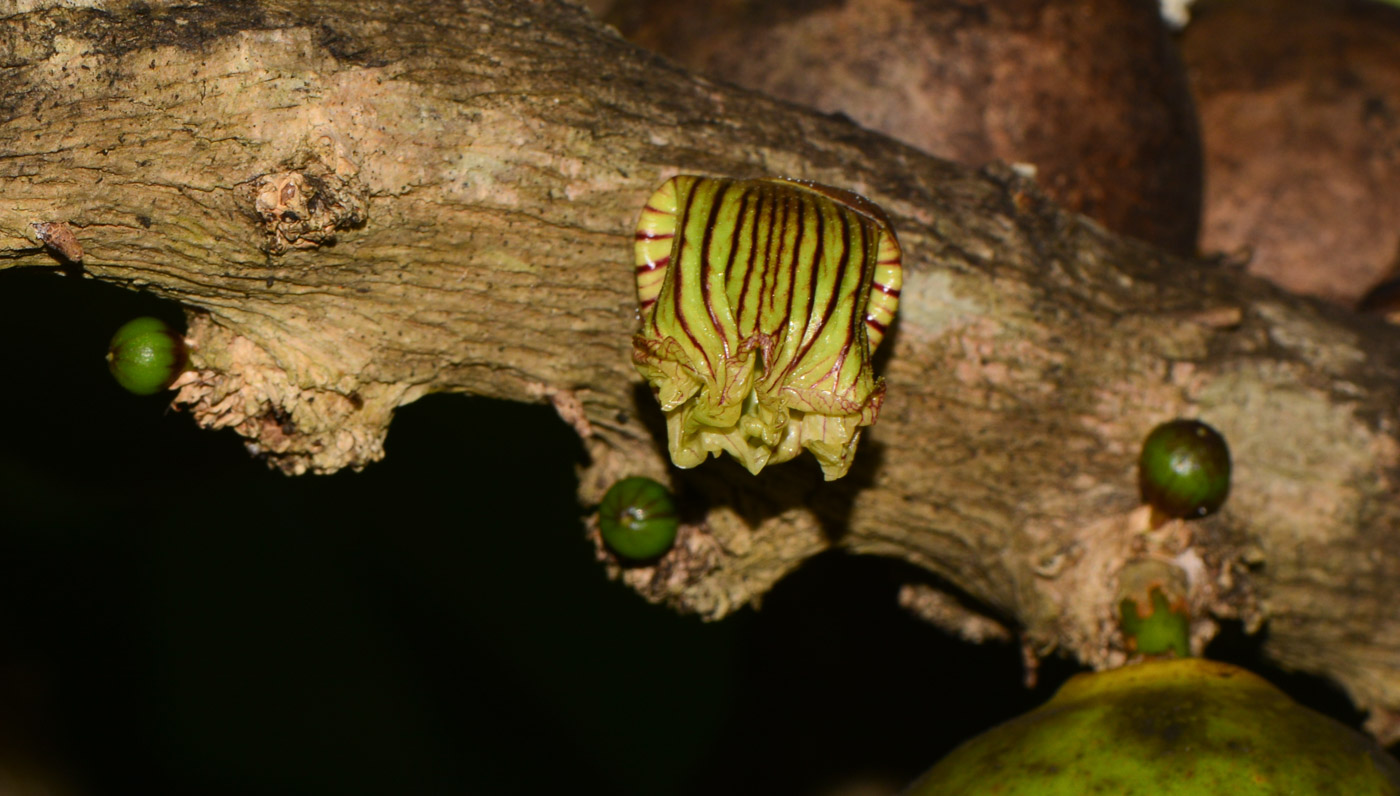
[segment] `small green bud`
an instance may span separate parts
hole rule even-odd
[[[605,495],[599,508],[598,519],[599,529],[605,543],[621,557],[637,560],[654,558],[666,552],[673,544],[677,534],[678,517],[672,496],[664,486],[653,480],[642,477],[628,477],[615,482]]]
[[[1163,655],[1173,651],[1177,657],[1189,657],[1189,613],[1183,600],[1172,606],[1162,588],[1153,587],[1150,592],[1150,606],[1140,606],[1134,598],[1124,598],[1120,603],[1120,618],[1122,630],[1133,650],[1146,655]]]
[[[119,384],[128,391],[140,395],[150,395],[168,388],[185,368],[187,361],[187,350],[182,336],[163,321],[155,317],[143,316],[130,321],[119,328],[111,340],[107,357],[109,369]]]

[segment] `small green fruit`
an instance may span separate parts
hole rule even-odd
[[[675,541],[678,525],[678,517],[672,496],[664,486],[653,480],[642,477],[630,477],[616,481],[605,495],[598,512],[599,529],[603,539],[612,550],[624,558],[639,560],[654,558],[667,551]]]
[[[1278,796],[1284,794],[1354,796],[1397,796],[1400,792],[1400,765],[1367,737],[1331,719],[1299,705],[1264,680],[1237,666],[1195,658],[1154,661],[1072,678],[1046,704],[968,741],[940,761],[903,796],[1082,796],[1093,793],[1120,796]]]
[[[143,316],[130,321],[119,328],[111,340],[107,357],[109,369],[119,384],[128,391],[140,395],[150,395],[168,388],[184,369],[187,362],[187,350],[182,336],[163,321],[155,317]]]
[[[1183,659],[1190,654],[1189,641],[1190,619],[1188,610],[1183,600],[1174,606],[1160,587],[1155,587],[1150,590],[1149,604],[1140,606],[1138,601],[1131,597],[1126,597],[1120,601],[1120,618],[1121,628],[1133,651],[1147,655],[1163,655],[1170,652]]]
[[[1139,463],[1139,483],[1143,499],[1166,516],[1181,518],[1200,518],[1212,513],[1221,507],[1229,493],[1231,466],[1229,451],[1222,435],[1211,427],[1197,420],[1177,419],[1159,425],[1152,430],[1144,442]]]

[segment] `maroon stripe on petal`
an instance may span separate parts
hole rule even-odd
[[[807,226],[802,219],[803,207],[801,198],[794,196],[787,199],[784,206],[788,214],[795,217],[795,232],[792,248],[787,254],[786,264],[788,268],[788,283],[784,308],[781,315],[784,326],[791,320],[793,313],[800,254]]]
[[[727,292],[731,278],[738,272],[736,268],[736,259],[741,233],[744,227],[743,221],[747,211],[751,204],[753,196],[752,191],[746,190],[739,193],[737,218],[730,231],[729,242],[729,250],[724,272],[724,280]],[[736,324],[741,324],[742,292],[736,307],[730,308]],[[739,325],[738,329],[741,340],[743,335],[743,327]],[[745,270],[745,277],[749,272]]]
[[[669,255],[650,263],[636,266],[635,272],[638,274],[646,273],[659,268],[665,267],[669,262],[670,258]]]
[[[712,258],[712,249],[714,245],[714,234],[720,212],[734,183],[725,181],[712,195],[701,243],[701,269],[699,277],[702,300],[716,335],[720,338],[724,354],[728,356],[730,352],[729,342],[720,320],[717,315],[710,291],[710,273],[715,264]],[[729,266],[728,258],[724,267],[727,273]]]
[[[745,198],[752,198],[754,219],[749,228],[748,240],[749,250],[746,260],[744,273],[736,304],[733,310],[741,336],[746,332],[752,333],[758,329],[746,329],[744,325],[745,311],[745,300],[748,294],[752,276],[756,269],[757,242],[763,227],[763,213],[767,204],[763,193],[757,189],[750,189]],[[740,222],[736,225],[736,229],[742,226],[742,215]],[[755,319],[758,314],[754,313]]]
[[[847,224],[846,258],[850,261],[856,253],[860,255],[858,277],[849,292],[854,294],[860,291],[860,285],[870,278],[868,272],[872,267],[866,257],[868,228],[866,224],[857,222],[854,226]],[[853,343],[857,339],[860,319],[857,311],[851,311],[845,334],[845,340],[830,372],[833,379],[839,383],[842,370]]]
[[[838,287],[844,279],[845,268],[848,261],[847,242],[843,235],[841,251],[837,255],[839,264],[834,280],[834,286],[827,298],[827,302],[813,327],[814,309],[819,273],[826,254],[826,220],[820,204],[814,202],[812,208],[817,242],[810,263],[810,276],[806,323],[802,334],[811,329],[812,335],[805,345],[801,346],[793,359],[794,363],[803,361],[820,337],[831,316],[838,297]],[[837,218],[842,224],[844,229],[849,232],[848,220],[844,214],[838,214]]]
[[[868,326],[883,334],[887,331],[887,326],[877,320],[872,316],[867,316],[866,321]]]
[[[635,235],[635,240],[656,240],[671,239],[674,237],[674,233],[655,234],[639,231]]]
[[[684,278],[679,278],[675,289],[671,291],[671,299],[674,318],[679,327],[705,360],[705,366],[710,372],[714,372],[714,364],[707,349],[702,345],[692,330],[688,318],[683,308]],[[675,256],[683,266],[685,262],[685,248],[690,245],[696,245],[683,232],[688,229],[690,216],[694,206],[694,197],[704,180],[693,180],[682,203],[677,206],[682,208],[676,229],[681,230],[681,236],[676,243]],[[702,247],[702,280],[703,276],[704,251]],[[654,331],[660,329],[654,319],[653,324]]]
[[[815,216],[815,235],[816,241],[812,257],[810,261],[810,271],[811,275],[808,292],[806,325],[810,327],[812,317],[815,311],[815,302],[817,297],[818,281],[817,275],[825,255],[826,221],[821,212],[821,206],[814,202],[811,209]],[[805,348],[798,356],[805,354]],[[804,261],[804,267],[809,265]],[[806,347],[810,348],[811,342]]]
[[[899,289],[894,289],[879,283],[872,283],[872,287],[880,291],[885,294],[898,299],[902,293]]]

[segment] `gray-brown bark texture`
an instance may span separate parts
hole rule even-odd
[[[0,28],[0,267],[55,266],[154,292],[188,307],[194,364],[175,400],[203,425],[236,427],[254,451],[291,474],[362,466],[377,459],[394,408],[434,391],[553,403],[582,435],[589,455],[579,497],[590,504],[621,474],[651,475],[674,486],[690,513],[678,546],[655,566],[614,571],[648,597],[714,618],[754,600],[807,557],[831,547],[910,560],[932,576],[906,591],[907,605],[969,638],[1015,632],[1033,655],[1061,649],[1099,667],[1125,657],[1112,617],[1125,564],[1183,574],[1200,647],[1222,617],[1268,628],[1267,648],[1281,665],[1334,677],[1373,716],[1372,729],[1393,740],[1400,705],[1400,518],[1395,481],[1400,346],[1392,328],[1284,294],[1228,265],[1176,260],[1062,212],[1012,170],[959,168],[836,119],[697,78],[627,43],[563,0],[361,3],[272,0],[182,5],[12,1]],[[801,177],[864,192],[891,215],[907,257],[901,315],[881,357],[888,398],[848,477],[827,484],[807,458],[751,476],[724,460],[681,473],[666,462],[660,416],[629,360],[636,315],[630,256],[631,228],[651,189],[674,173]],[[1198,415],[1227,435],[1235,461],[1234,490],[1222,513],[1201,522],[1154,525],[1140,508],[1134,471],[1140,439],[1160,420]]]

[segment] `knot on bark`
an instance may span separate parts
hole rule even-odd
[[[338,231],[363,225],[366,219],[367,195],[362,185],[353,177],[308,168],[264,175],[253,182],[252,187],[254,212],[262,222],[267,239],[264,248],[269,254],[280,255],[292,249],[311,249],[334,243]]]

